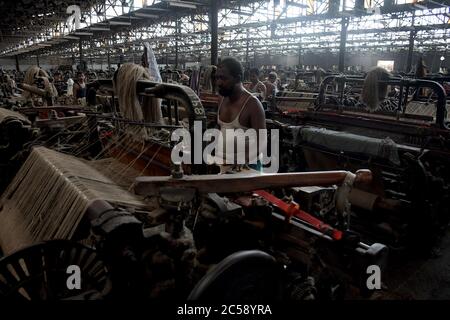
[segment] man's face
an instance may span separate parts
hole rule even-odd
[[[258,80],[258,76],[254,73],[250,73],[250,81],[255,84],[257,83],[259,79]]]
[[[226,97],[230,96],[233,92],[236,84],[237,83],[236,79],[232,76],[230,74],[227,68],[223,67],[219,67],[217,70],[216,75],[216,84],[218,88],[218,91],[221,96]]]
[[[271,83],[275,83],[276,79],[276,77],[272,75],[269,76],[269,80]]]
[[[78,74],[78,77],[77,77],[80,82],[84,81],[85,77],[83,73]]]

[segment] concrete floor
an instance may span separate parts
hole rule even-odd
[[[444,237],[437,251],[438,253],[430,257],[416,258],[405,259],[396,263],[388,267],[387,275],[384,279],[382,274],[382,282],[387,288],[387,293],[382,299],[396,299],[437,300],[450,300],[450,231]]]

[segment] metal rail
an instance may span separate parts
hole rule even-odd
[[[436,104],[436,126],[442,129],[450,129],[449,125],[446,122],[447,113],[446,106],[446,93],[442,85],[435,81],[420,79],[393,78],[385,81],[379,81],[380,84],[395,85],[400,87],[400,94],[398,100],[398,111],[402,112],[406,111],[402,108],[404,92],[408,92],[410,87],[421,88],[430,88],[437,97]],[[318,100],[318,104],[315,110],[320,110],[325,105],[326,97],[326,88],[333,82],[337,82],[341,104],[344,94],[345,84],[350,82],[357,83],[363,83],[365,78],[359,77],[354,77],[342,75],[333,75],[325,78],[320,85]]]

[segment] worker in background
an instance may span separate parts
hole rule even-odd
[[[424,61],[423,57],[420,57],[417,63],[415,73],[414,75],[416,79],[422,79],[426,77],[427,75],[427,71],[428,69]],[[427,90],[424,88],[417,88],[414,93],[413,96],[414,99],[419,99],[417,98],[421,97],[427,96]]]
[[[15,80],[10,75],[6,74],[5,77],[5,81],[10,90],[12,94],[14,94],[17,88],[17,86]]]
[[[77,98],[85,98],[87,92],[85,80],[85,76],[84,72],[80,71],[78,71],[76,76],[76,80],[74,81],[73,90],[73,96]]]
[[[54,80],[53,82],[58,93],[58,96],[62,96],[64,93],[64,92],[66,85],[64,82],[63,77],[61,71],[58,70],[54,72],[53,76]]]
[[[272,72],[269,73],[268,80],[264,82],[264,84],[266,88],[266,99],[268,100],[276,95],[278,91],[278,78],[277,73],[272,71]]]
[[[250,81],[251,81],[249,85],[248,85],[246,89],[250,92],[261,98],[261,100],[265,100],[266,98],[266,88],[264,84],[259,80],[259,70],[256,68],[252,68],[249,73]]]
[[[266,128],[265,114],[261,103],[252,93],[245,89],[242,82],[244,74],[243,68],[240,62],[233,58],[225,58],[219,63],[216,74],[216,84],[221,98],[219,102],[217,121],[225,141],[227,140],[226,133],[226,129],[240,129],[245,130],[252,128],[257,130]],[[265,141],[259,141],[259,147],[257,155],[249,155],[246,147],[246,163],[257,162],[257,165],[249,165],[250,169],[261,170],[261,163],[259,159],[260,154],[265,145]],[[226,172],[234,166],[221,166],[221,173]],[[257,143],[258,141],[250,141],[247,143]],[[224,148],[223,155],[227,152]],[[256,156],[259,161],[254,161]],[[235,145],[234,152],[237,150]],[[257,77],[257,73],[253,74]]]
[[[423,57],[420,57],[417,63],[415,73],[415,78],[421,79],[426,77],[428,68],[427,67],[424,61]]]
[[[74,82],[72,78],[70,76],[67,80],[67,90],[66,92],[67,96],[73,96],[73,90]]]
[[[282,91],[283,89],[283,85],[287,83],[287,77],[286,73],[282,70],[279,72],[278,83],[278,87],[279,91]]]
[[[210,79],[212,90],[211,90],[214,94],[216,91],[216,76],[217,68],[216,66],[212,66]]]
[[[179,75],[179,79],[180,83],[184,85],[188,85],[190,78],[184,71],[180,71]]]
[[[314,71],[314,77],[315,83],[317,87],[320,87],[322,81],[325,75],[325,70],[319,67]]]

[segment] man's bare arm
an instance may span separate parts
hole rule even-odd
[[[262,105],[260,101],[256,98],[252,98],[249,102],[249,111],[250,123],[250,127],[256,130],[260,129],[264,129],[266,128],[266,124],[265,113]]]
[[[261,95],[264,101],[265,99],[266,101],[267,96],[266,95],[266,87],[263,83],[259,83],[258,86],[258,92],[262,94]]]

